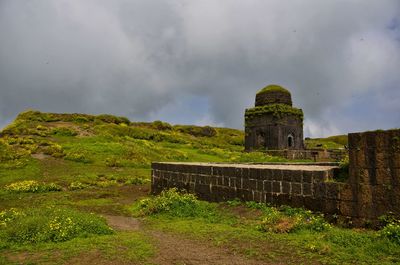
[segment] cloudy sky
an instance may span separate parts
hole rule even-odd
[[[291,90],[294,104],[305,111],[305,135],[315,137],[358,131],[400,127],[400,0],[245,0],[57,0],[0,0],[0,128],[15,118],[18,113],[29,108],[47,112],[111,113],[142,121],[160,120],[183,124],[203,124],[242,128],[244,108],[253,106],[256,91],[268,84],[280,84]]]

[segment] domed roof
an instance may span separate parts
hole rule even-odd
[[[270,85],[269,85],[263,88],[256,93],[258,94],[263,93],[276,92],[280,92],[290,94],[290,92],[288,90],[281,86],[273,84],[272,84]]]
[[[290,92],[286,89],[281,86],[272,84],[265,87],[257,92],[255,105],[257,106],[261,106],[273,104],[284,104],[292,106],[292,101]]]

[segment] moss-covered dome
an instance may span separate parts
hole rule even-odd
[[[269,85],[263,88],[256,93],[258,94],[262,93],[275,92],[280,92],[290,94],[290,92],[288,90],[281,86],[273,84],[272,84],[270,85]]]
[[[292,106],[292,104],[291,95],[289,91],[281,86],[272,84],[265,87],[257,92],[255,105],[258,106],[262,106],[272,104],[284,104]]]

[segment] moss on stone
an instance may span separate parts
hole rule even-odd
[[[273,84],[272,84],[265,87],[257,92],[257,95],[260,94],[271,92],[280,92],[290,94],[290,92],[286,89],[281,86]]]
[[[279,118],[290,115],[296,116],[303,120],[303,113],[302,109],[295,108],[285,104],[270,104],[272,105],[258,106],[253,108],[247,109],[246,108],[245,115],[246,120],[254,116],[262,115],[267,114],[271,114],[275,117]]]

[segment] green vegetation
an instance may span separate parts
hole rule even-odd
[[[258,106],[253,108],[247,109],[246,108],[245,115],[246,120],[254,116],[267,114],[271,114],[275,117],[280,118],[291,115],[292,116],[296,116],[303,120],[303,112],[301,109],[295,108],[285,104],[268,104],[270,105]]]
[[[69,209],[44,208],[19,210],[13,208],[0,212],[0,223],[2,228],[0,231],[0,237],[3,244],[24,244],[44,242],[55,242],[66,241],[78,237],[86,237],[90,235],[106,235],[114,232],[107,226],[104,219],[92,214],[84,213]]]
[[[257,94],[259,94],[271,92],[280,92],[290,94],[290,92],[286,89],[281,86],[277,85],[272,85],[274,84],[270,85],[269,85],[258,91]]]
[[[146,220],[151,227],[165,231],[191,236],[199,240],[211,241],[217,246],[223,246],[250,258],[264,259],[270,262],[282,262],[286,264],[313,263],[310,261],[317,261],[326,264],[376,264],[392,264],[400,262],[400,250],[398,242],[394,240],[396,232],[390,225],[379,231],[367,231],[336,227],[327,223],[322,216],[303,209],[284,206],[278,208],[253,202],[242,203],[238,200],[231,201],[221,204],[210,203],[197,201],[193,195],[179,194],[173,189],[158,196],[147,198],[145,203],[136,202],[132,208],[133,214],[145,213]],[[154,211],[148,209],[163,209]]]
[[[281,158],[268,156],[260,152],[243,153],[244,132],[232,129],[168,124],[160,121],[150,122],[131,122],[126,118],[109,115],[56,114],[27,111],[19,115],[16,120],[0,133],[0,264],[86,264],[98,259],[103,264],[158,264],[164,246],[173,243],[179,246],[188,242],[201,245],[203,249],[211,248],[221,255],[238,256],[251,260],[256,259],[266,263],[297,264],[301,263],[344,264],[392,264],[400,262],[399,225],[395,218],[385,217],[380,231],[356,230],[337,227],[326,222],[321,215],[304,210],[287,207],[274,207],[251,202],[245,204],[237,200],[226,203],[210,203],[198,200],[195,196],[173,190],[166,191],[159,196],[150,196],[150,162],[155,161],[247,162],[287,161]],[[173,257],[177,262],[181,255]],[[165,235],[169,241],[163,242]]]
[[[308,149],[344,149],[348,144],[348,136],[346,135],[338,135],[336,136],[332,136],[325,138],[312,138],[314,139],[306,138],[305,140],[305,144]]]
[[[63,189],[58,185],[54,183],[44,184],[46,183],[40,183],[36,181],[32,180],[24,180],[26,181],[21,181],[13,183],[6,185],[4,189],[9,192],[29,192],[36,193],[54,191],[59,191]]]

